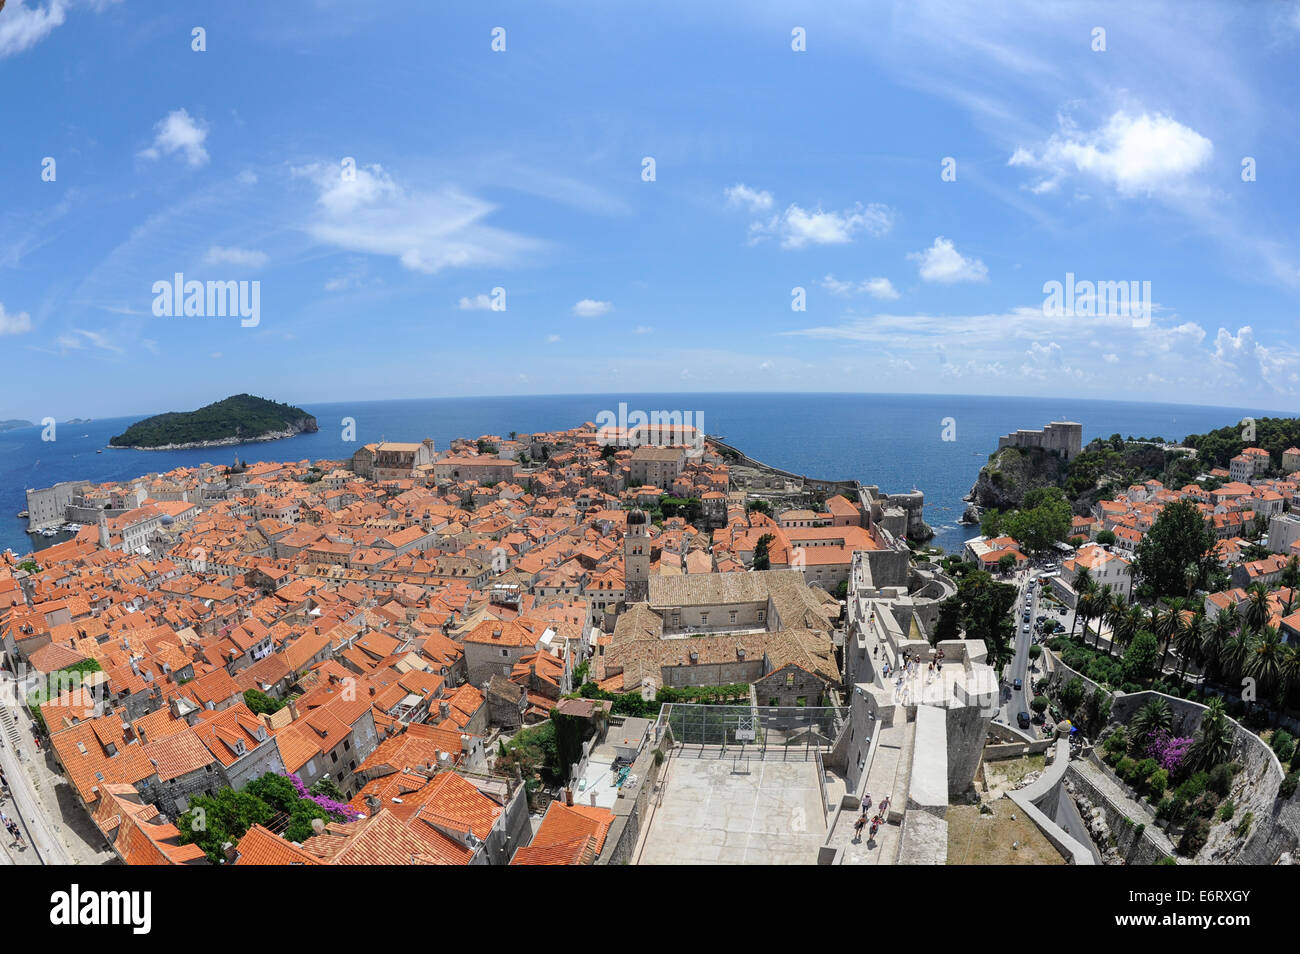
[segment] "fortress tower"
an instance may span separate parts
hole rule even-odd
[[[650,567],[649,521],[645,512],[639,509],[634,509],[628,513],[624,545],[625,573],[625,603],[629,605],[638,602],[645,602],[648,598],[648,582]]]

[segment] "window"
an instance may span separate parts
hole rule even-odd
[[[734,625],[737,621],[737,611],[733,610],[729,612],[729,622]]]
[[[344,744],[344,751],[350,751],[350,740],[345,739]]]
[[[708,612],[701,612],[701,625],[708,625]]]
[[[764,623],[766,618],[766,610],[759,610],[757,614],[757,619],[759,623]]]
[[[508,655],[508,650],[502,647],[501,652],[502,657],[507,657]]]
[[[331,752],[331,756],[332,764],[337,764],[338,760],[337,752]]]

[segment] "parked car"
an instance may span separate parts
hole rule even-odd
[[[1022,679],[1018,678],[1013,681],[1013,688],[1016,692],[1022,690],[1023,686]]]
[[[1020,711],[1017,716],[1017,721],[1020,728],[1027,729],[1031,726],[1031,715],[1026,711]]]

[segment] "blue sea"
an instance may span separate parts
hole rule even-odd
[[[846,394],[708,393],[704,394],[590,395],[450,398],[301,405],[318,418],[319,432],[277,441],[225,448],[166,451],[107,450],[107,441],[135,421],[165,409],[153,409],[133,416],[57,426],[55,441],[43,441],[40,426],[0,432],[0,547],[21,554],[58,541],[29,535],[16,513],[26,508],[24,490],[77,478],[101,483],[208,462],[227,465],[237,455],[248,461],[346,458],[361,444],[379,440],[414,441],[432,436],[441,451],[453,438],[568,428],[597,418],[601,411],[617,413],[621,401],[631,410],[702,413],[702,428],[771,465],[823,479],[858,479],[888,492],[923,490],[926,498],[925,518],[936,531],[935,543],[953,552],[978,531],[958,524],[965,496],[1000,435],[1021,428],[1039,428],[1052,419],[1082,422],[1084,440],[1113,434],[1174,440],[1240,421],[1243,416],[1286,416],[1291,412],[1054,398]],[[355,442],[344,441],[344,418],[355,419]],[[944,440],[946,418],[953,418],[952,440]]]

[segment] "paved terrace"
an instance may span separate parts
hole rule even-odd
[[[792,747],[788,752],[769,751],[767,758],[739,755],[739,749],[729,748],[724,756],[717,746],[684,745],[673,749],[647,811],[647,820],[634,859],[637,864],[700,865],[704,864],[813,865],[826,835],[827,817],[815,751]],[[827,796],[837,803],[844,789],[831,778]]]

